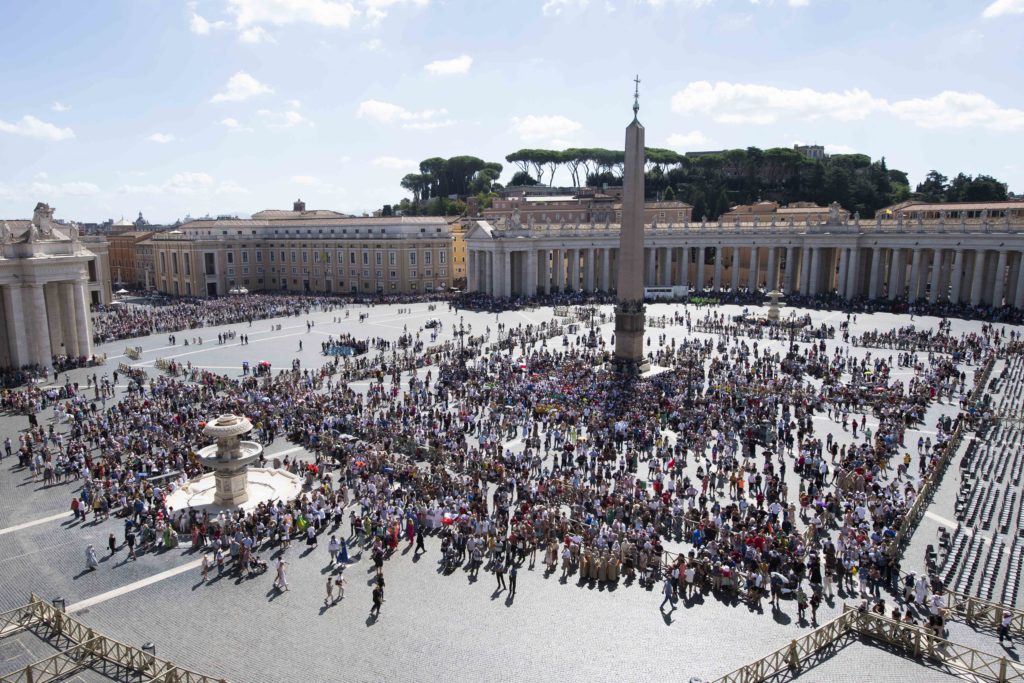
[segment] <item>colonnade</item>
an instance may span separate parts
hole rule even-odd
[[[0,285],[0,320],[4,321],[0,333],[0,367],[20,367],[28,365],[50,366],[54,355],[79,356],[91,356],[93,347],[89,314],[87,277],[77,279]]]
[[[1024,309],[1024,245],[984,244],[925,245],[896,240],[889,244],[863,244],[866,240],[799,236],[770,242],[733,244],[718,239],[712,244],[648,244],[644,257],[644,280],[646,288],[685,285],[701,291],[780,290],[787,294],[819,295],[834,294],[846,299],[881,298],[991,306],[1008,305]],[[579,245],[548,240],[497,240],[481,245],[468,244],[468,289],[499,297],[528,296],[558,292],[592,292],[615,290],[617,243]]]

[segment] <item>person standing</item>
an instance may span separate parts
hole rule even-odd
[[[1012,638],[1009,632],[1012,621],[1012,613],[1008,611],[1004,611],[1000,623],[998,631],[999,637],[999,642],[1002,643],[1005,637],[1012,645]]]
[[[664,598],[659,608],[662,612],[666,603],[669,603],[674,610],[674,605],[672,605],[671,601],[673,590],[673,584],[670,576],[666,576],[663,586],[663,590]]]
[[[418,555],[421,552],[426,553],[423,530],[422,524],[417,528],[416,535],[416,547],[414,553]]]
[[[108,537],[108,546],[111,556],[115,555],[117,548],[117,544],[115,535],[112,531]]]
[[[499,590],[507,588],[504,577],[505,571],[504,565],[499,558],[495,563],[495,568],[494,570],[497,581],[497,590]]]
[[[335,602],[342,600],[345,596],[345,590],[347,586],[347,581],[344,574],[344,566],[341,573],[334,579],[337,593],[335,600]]]
[[[208,579],[208,575],[210,566],[209,557],[206,553],[202,556],[201,571],[202,582],[205,584]]]
[[[517,584],[517,568],[514,562],[509,564],[509,597],[510,599],[515,597]]]

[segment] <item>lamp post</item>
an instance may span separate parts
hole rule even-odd
[[[66,600],[62,597],[55,597],[51,602],[53,607],[57,610],[62,613],[66,612]]]

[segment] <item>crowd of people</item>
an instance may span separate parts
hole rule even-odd
[[[765,597],[776,610],[790,597],[801,619],[839,591],[869,599],[899,588],[899,558],[892,540],[923,481],[948,446],[957,422],[946,417],[928,425],[935,437],[908,444],[907,430],[921,426],[932,403],[963,403],[972,388],[965,371],[1018,341],[991,325],[972,337],[947,336],[942,345],[909,329],[899,332],[900,349],[927,351],[927,359],[898,377],[893,355],[874,351],[859,356],[827,342],[835,331],[824,326],[785,351],[774,350],[747,329],[705,318],[705,339],[660,337],[647,358],[661,373],[627,380],[609,369],[606,345],[570,341],[563,323],[494,327],[432,348],[430,362],[409,364],[382,352],[366,359],[369,388],[356,392],[339,358],[311,371],[295,360],[290,369],[235,379],[188,365],[181,377],[134,378],[119,397],[112,381],[93,375],[81,386],[0,392],[0,410],[31,415],[54,408],[49,426],[35,422],[11,446],[33,477],[49,485],[81,481],[73,505],[76,515],[121,516],[139,551],[177,545],[181,537],[213,554],[214,565],[249,575],[267,568],[262,555],[330,536],[333,559],[346,547],[336,572],[365,553],[377,565],[383,601],[383,568],[398,546],[436,533],[442,541],[438,560],[446,571],[493,572],[500,588],[527,562],[581,582],[661,583],[667,604],[703,592],[760,609]],[[279,463],[306,480],[300,497],[214,517],[168,507],[168,494],[202,470],[196,454],[205,420],[223,413],[246,415],[254,424],[253,438],[269,446],[280,436],[305,447],[307,455]],[[98,339],[303,313],[334,302],[253,295],[164,313],[121,308],[98,324]],[[473,295],[450,302],[451,307],[486,306],[487,301]],[[278,559],[274,585],[288,589],[285,560]],[[860,341],[875,346],[888,338],[862,335]],[[692,329],[688,314],[671,322]],[[544,345],[560,335],[565,344]]]

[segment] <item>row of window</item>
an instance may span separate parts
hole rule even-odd
[[[301,263],[305,264],[309,262],[309,251],[304,251],[293,250],[281,252],[269,251],[269,262],[276,262],[275,255],[279,253],[281,263],[289,262],[285,255],[290,255],[290,263],[297,263],[301,257]],[[360,259],[355,251],[348,251],[350,265],[358,265],[357,261],[361,261],[361,265],[369,266],[371,259],[369,250],[362,250]],[[207,275],[216,275],[216,254],[208,252],[204,254],[204,270]],[[175,275],[179,275],[179,261],[177,252],[170,252],[171,272]],[[432,251],[426,250],[422,252],[422,266],[433,266],[434,256]],[[398,252],[390,249],[387,253],[388,266],[394,267],[398,265]],[[191,275],[190,254],[185,252],[182,256],[184,274]],[[408,266],[418,266],[419,251],[408,251]],[[160,252],[160,274],[167,274],[167,252]],[[447,251],[442,249],[437,252],[437,262],[441,265],[447,265]],[[384,254],[380,251],[375,251],[373,257],[374,265],[383,266]],[[226,253],[226,261],[229,267],[235,265],[235,253],[230,251]],[[249,251],[240,251],[240,261],[243,266],[249,263]],[[254,262],[263,263],[263,251],[257,249]],[[323,263],[331,264],[331,252],[323,251]],[[345,250],[339,249],[337,253],[338,263],[344,263]],[[316,250],[313,254],[313,263],[321,263],[321,252]]]

